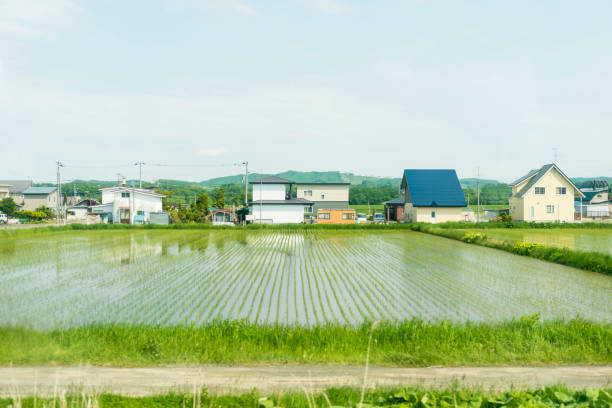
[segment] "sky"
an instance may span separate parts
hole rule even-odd
[[[404,168],[455,168],[461,178],[477,176],[508,182],[554,159],[569,177],[612,176],[612,23],[612,1],[472,1],[402,0],[398,1],[292,0],[281,1],[213,0],[81,1],[65,0],[0,0],[0,179],[30,178],[40,182],[56,180],[56,162],[61,160],[63,180],[138,178],[136,162],[143,161],[143,180],[162,178],[198,181],[243,172],[237,164],[247,160],[252,172],[311,171],[335,170],[365,175],[400,177]]]

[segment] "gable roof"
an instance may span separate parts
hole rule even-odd
[[[155,197],[160,197],[162,198],[167,197],[163,194],[158,193],[153,190],[149,189],[143,189],[134,187],[126,186],[114,186],[112,187],[107,187],[98,189],[101,191],[124,191],[137,192],[142,194],[149,195]]]
[[[265,177],[257,180],[249,181],[249,184],[295,184],[295,182],[275,176],[268,176],[270,177]]]
[[[394,199],[384,202],[383,203],[383,204],[392,205],[398,205],[402,204],[402,206],[405,202],[405,197],[403,196],[401,196]]]
[[[31,187],[21,193],[24,195],[47,195],[51,194],[57,190],[57,188],[55,187]]]
[[[32,180],[0,180],[0,184],[5,185],[9,185],[9,192],[14,194],[18,194],[22,193],[31,187],[33,183]]]
[[[405,185],[407,202],[411,202],[414,207],[465,207],[467,204],[455,170],[453,169],[405,169],[403,179],[402,186]]]
[[[549,164],[546,164],[539,169],[532,170],[524,176],[520,178],[514,182],[509,185],[511,186],[515,186],[521,183],[526,180],[530,179],[528,183],[520,190],[513,197],[521,198],[549,171],[554,168],[556,170],[567,180],[580,195],[580,196],[584,197],[584,195],[564,173],[553,163]]]

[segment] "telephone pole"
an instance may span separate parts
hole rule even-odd
[[[480,198],[479,179],[480,174],[479,171],[479,167],[477,167],[477,210],[477,222],[481,221],[480,220]]]
[[[146,164],[146,163],[145,163],[141,161],[134,163],[135,166],[139,166],[139,188],[142,189],[142,166]]]
[[[58,224],[60,223],[61,201],[62,196],[61,195],[61,183],[60,168],[65,166],[59,161],[56,162],[57,168],[57,199],[56,216],[56,220]]]

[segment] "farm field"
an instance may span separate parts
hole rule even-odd
[[[562,247],[585,251],[595,251],[612,255],[612,229],[485,229],[487,230],[470,229],[469,232],[480,232],[497,241],[517,241],[530,242],[540,244],[547,246]]]
[[[612,277],[601,275],[424,234],[407,231],[316,231],[115,230],[111,231],[73,231],[5,236],[0,242],[0,298],[4,300],[0,315],[0,326],[23,326],[39,329],[75,327],[93,324],[179,325],[203,325],[216,320],[243,320],[257,324],[275,323],[292,325],[355,324],[378,319],[399,320],[415,318],[431,321],[446,319],[456,322],[497,322],[538,313],[545,319],[579,317],[598,322],[610,322],[612,318]]]
[[[372,213],[384,213],[384,205],[380,204],[375,204],[377,205],[371,204],[369,207],[366,203],[366,205],[349,205],[349,208],[354,209],[355,209],[357,213],[362,213],[368,215],[372,215]]]

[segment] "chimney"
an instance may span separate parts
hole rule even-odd
[[[126,185],[126,180],[124,176],[121,181],[121,186],[125,187]]]

